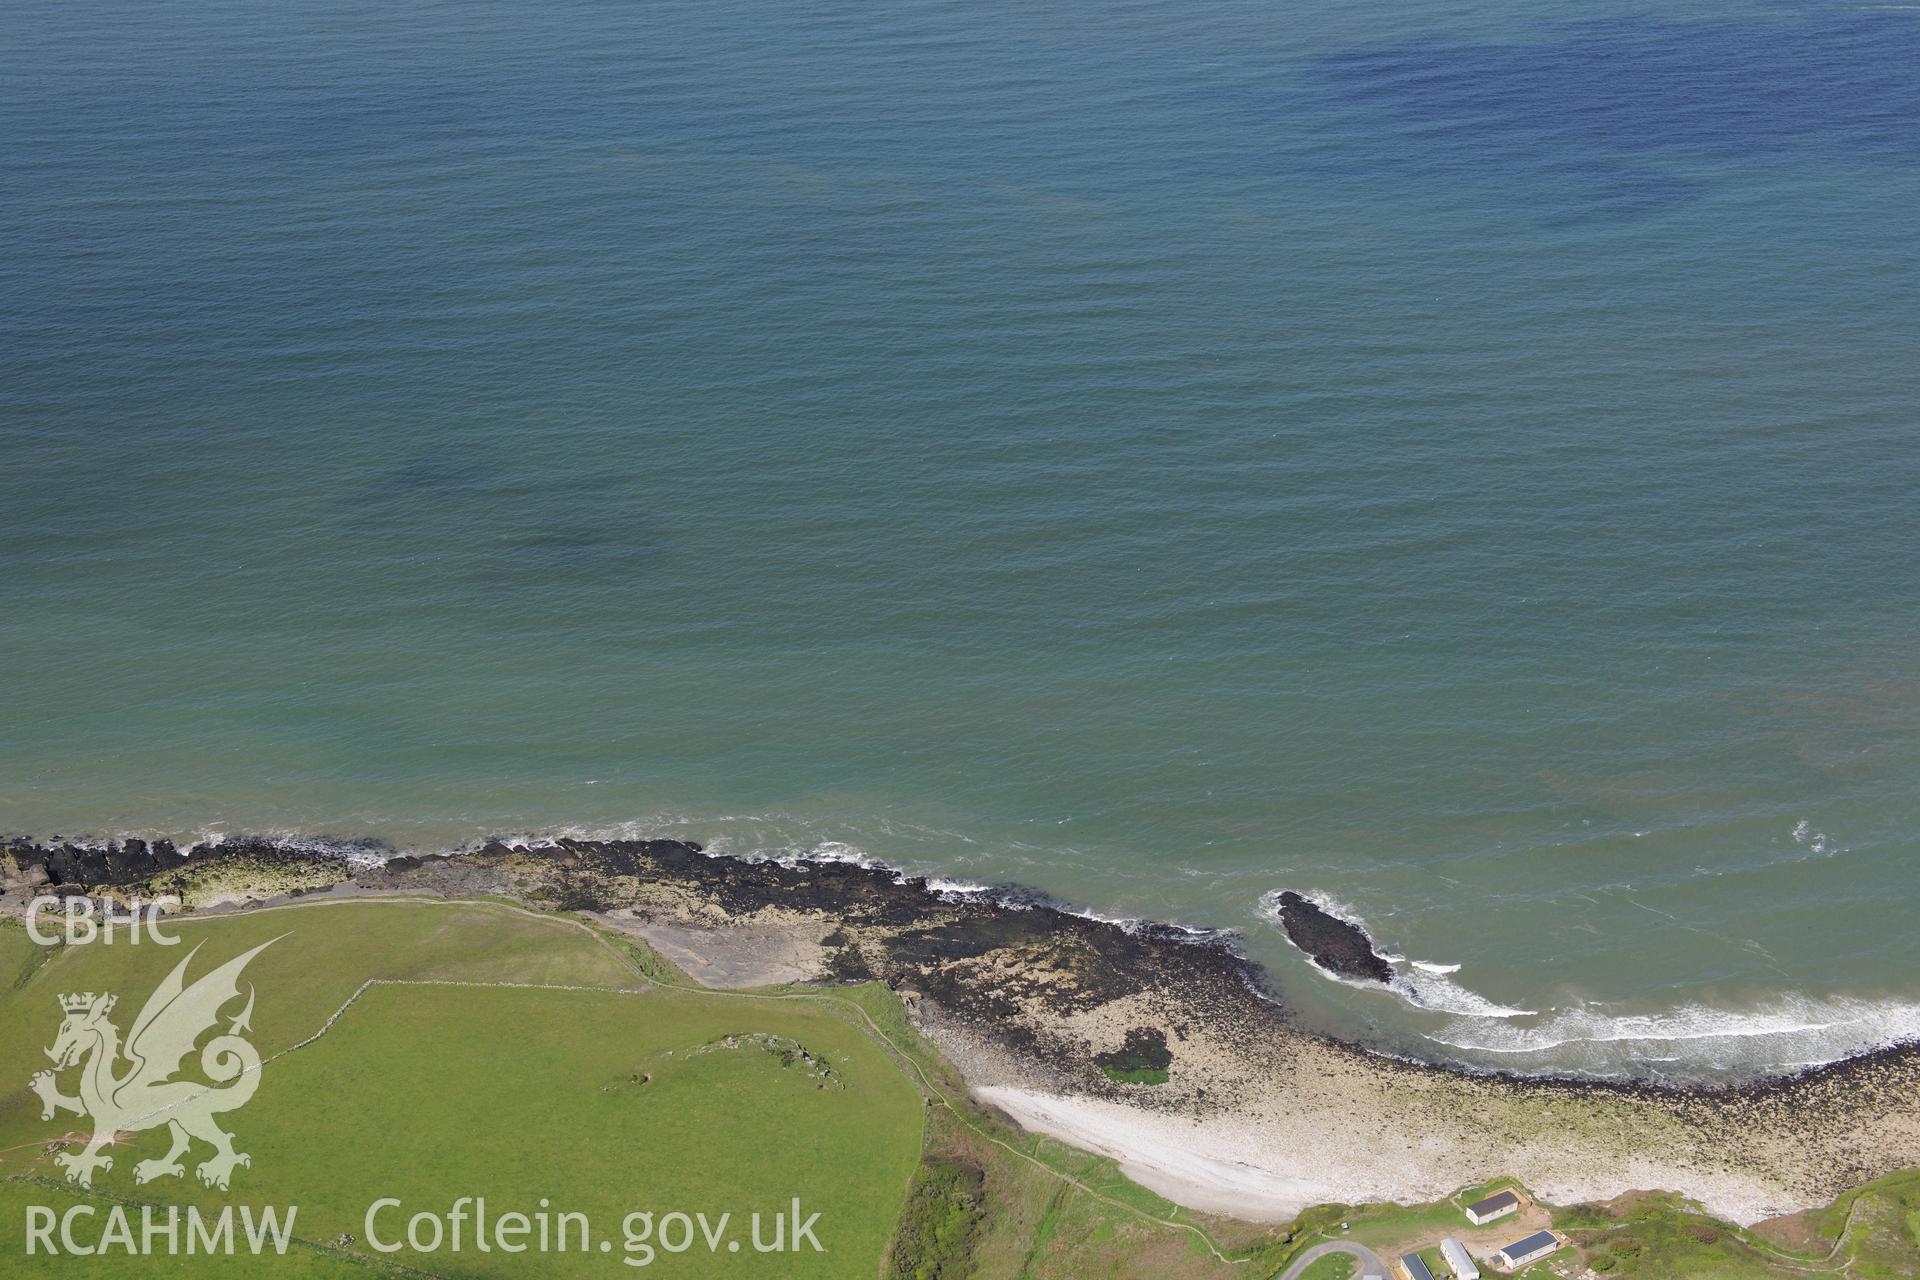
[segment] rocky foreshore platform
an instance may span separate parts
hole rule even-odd
[[[1742,1223],[1801,1209],[1890,1170],[1920,1165],[1920,1049],[1899,1048],[1748,1086],[1696,1089],[1476,1074],[1377,1055],[1300,1028],[1228,936],[1092,919],[1030,895],[945,892],[883,867],[838,861],[761,861],[712,856],[678,840],[501,842],[439,857],[402,856],[371,843],[235,840],[184,847],[130,840],[98,846],[17,839],[0,843],[0,911],[17,915],[36,894],[179,898],[186,911],[230,910],[314,894],[498,895],[588,916],[646,939],[700,980],[723,986],[881,979],[899,991],[921,1027],[956,1063],[982,1097],[1030,1126],[1117,1156],[1136,1178],[1179,1201],[1245,1216],[1284,1216],[1317,1201],[1430,1200],[1472,1181],[1507,1173],[1560,1200],[1604,1199],[1632,1189],[1675,1189]],[[1314,905],[1281,897],[1282,921],[1315,961],[1364,977],[1375,954],[1363,932]]]
[[[1136,1028],[1141,1034],[1178,1036],[1187,1022],[1275,1018],[1258,969],[1215,936],[1149,923],[1122,925],[1079,915],[1015,889],[1004,894],[942,892],[882,866],[844,861],[754,860],[710,856],[697,844],[675,840],[490,842],[471,850],[429,857],[400,855],[371,844],[323,843],[316,847],[255,838],[178,846],[134,839],[96,846],[17,840],[0,846],[0,907],[22,908],[31,894],[178,898],[186,910],[227,909],[311,893],[348,891],[510,895],[552,909],[584,912],[640,934],[659,934],[670,953],[721,947],[740,934],[805,941],[813,962],[775,966],[769,975],[839,981],[881,978],[956,1023],[1019,1053],[1063,1083],[1098,1088],[1110,1083],[1094,1061],[1099,1052],[1054,1031],[1059,1021],[1157,991],[1179,994],[1185,1013],[1179,1024]]]

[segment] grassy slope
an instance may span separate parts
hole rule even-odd
[[[578,1148],[636,1153],[596,1171],[595,1186],[637,1186],[632,1170],[649,1167],[650,1132],[611,1130],[590,1098],[556,1111],[550,1089],[504,1099],[486,1091],[503,1066],[529,1081],[527,1058],[563,1063],[563,1088],[589,1065],[613,1093],[669,1098],[675,1071],[635,1028],[614,1058],[595,1058],[605,1038],[572,1036],[618,1014],[574,1015],[568,1001],[700,1012],[705,1032],[775,1030],[834,1058],[888,1065],[906,1109],[875,1108],[866,1084],[838,1096],[867,1098],[854,1115],[840,1115],[832,1137],[856,1136],[863,1152],[898,1140],[908,1162],[918,1148],[931,1159],[960,1158],[981,1169],[983,1222],[968,1243],[962,1272],[986,1275],[1196,1277],[1265,1275],[1280,1232],[1200,1218],[1131,1184],[1111,1161],[1001,1125],[967,1105],[961,1080],[910,1028],[898,1001],[878,984],[825,991],[811,986],[752,994],[703,992],[647,948],[604,933],[598,942],[573,922],[484,905],[388,901],[323,904],[180,924],[186,942],[218,937],[208,963],[293,928],[248,969],[261,991],[254,1040],[268,1055],[308,1035],[368,977],[636,987],[640,974],[674,989],[633,996],[440,988],[371,988],[325,1038],[264,1071],[261,1095],[230,1122],[257,1163],[237,1176],[233,1200],[250,1204],[298,1199],[301,1236],[325,1242],[342,1230],[358,1235],[363,1202],[383,1193],[414,1199],[416,1191],[380,1184],[382,1173],[417,1161],[417,1153],[514,1161],[518,1178],[576,1166]],[[185,950],[118,946],[62,952],[13,995],[0,996],[0,1030],[24,1025],[25,1034],[0,1036],[0,1082],[26,1079],[57,1022],[54,994],[73,989],[147,990]],[[779,1098],[780,1078],[733,1081],[707,1057],[700,1065],[719,1074],[686,1085],[693,1104],[710,1097],[725,1123],[685,1137],[702,1161],[726,1145],[750,1152],[749,1170],[791,1171],[859,1190],[845,1170],[796,1162],[797,1142],[777,1142],[781,1122],[740,1102]],[[897,1167],[885,1201],[843,1214],[858,1225],[826,1274],[873,1275],[910,1179]],[[38,1120],[38,1101],[19,1088],[0,1094],[0,1148],[26,1139],[26,1148],[0,1154],[0,1175],[51,1172],[36,1145],[58,1126]],[[0,1257],[20,1248],[21,1205],[63,1203],[63,1189],[0,1181]],[[159,1185],[212,1205],[224,1199],[170,1183],[134,1189],[130,1166],[160,1144],[145,1134],[99,1180],[101,1193],[156,1198]],[[521,1127],[558,1132],[551,1147],[502,1150],[487,1136]],[[279,1275],[336,1274],[340,1262],[310,1253],[270,1264]],[[0,929],[0,965],[29,970],[37,958]],[[557,1206],[593,1209],[600,1201],[541,1188]],[[444,1066],[446,1055],[488,1068],[471,1078]],[[305,1114],[293,1095],[330,1100],[324,1113]],[[598,1126],[569,1145],[560,1122]],[[540,1021],[547,1008],[569,1012],[555,1028]],[[293,1188],[285,1181],[301,1168],[320,1171]],[[672,1260],[676,1271],[694,1273],[692,1253]],[[482,1274],[448,1267],[444,1253],[434,1269],[441,1274]],[[207,1262],[181,1263],[179,1274],[202,1274]],[[437,1193],[436,1209],[471,1187]],[[929,1112],[912,1092],[916,1087],[937,1101]],[[167,1274],[169,1264],[147,1263],[144,1273]],[[429,1075],[435,1086],[395,1086]],[[636,1066],[655,1079],[635,1088]],[[1235,1259],[1216,1258],[1206,1239]]]
[[[830,1253],[748,1258],[783,1275],[873,1275],[919,1154],[923,1104],[909,1080],[847,1020],[803,1003],[746,1005],[692,994],[382,986],[369,989],[323,1039],[267,1067],[256,1099],[226,1122],[255,1163],[237,1174],[231,1196],[172,1179],[136,1188],[131,1165],[164,1149],[164,1136],[149,1132],[115,1152],[115,1169],[97,1176],[97,1195],[197,1205],[299,1203],[299,1235],[319,1241],[361,1232],[365,1204],[382,1194],[441,1211],[459,1194],[487,1194],[496,1211],[552,1205],[589,1212],[599,1235],[613,1234],[631,1208],[769,1212],[799,1193]],[[369,976],[634,987],[637,977],[607,948],[574,924],[483,907],[382,904],[324,906],[182,925],[188,943],[205,936],[219,959],[291,927],[295,933],[261,955],[248,972],[260,991],[255,1040],[267,1054],[309,1035]],[[64,952],[0,1002],[0,1080],[12,1084],[0,1102],[0,1174],[46,1175],[54,1172],[35,1143],[57,1131],[22,1085],[58,1021],[53,995],[71,989],[146,991],[187,949],[93,945]],[[475,1253],[397,1256],[445,1275],[610,1273],[615,1255],[548,1254],[537,1262]],[[830,1088],[753,1047],[688,1056],[686,1051],[738,1032],[770,1032],[799,1042],[832,1065],[845,1088]],[[0,1184],[0,1257],[21,1257],[24,1204],[62,1202],[65,1191],[19,1182]],[[309,1254],[301,1259],[180,1264],[182,1274],[334,1275],[350,1263]],[[750,1265],[700,1249],[671,1259],[675,1274],[716,1274]],[[38,1274],[114,1270],[94,1260],[34,1261]],[[165,1275],[151,1260],[116,1260],[122,1271]]]
[[[298,1201],[302,1237],[357,1233],[364,1202],[384,1193],[437,1209],[489,1177],[592,1214],[604,1233],[632,1205],[750,1210],[795,1189],[830,1223],[851,1223],[818,1274],[874,1275],[907,1188],[912,1160],[979,1171],[958,1232],[954,1204],[927,1200],[909,1211],[902,1233],[938,1220],[964,1247],[945,1251],[938,1273],[998,1277],[1267,1277],[1315,1239],[1347,1236],[1388,1249],[1462,1232],[1458,1203],[1488,1193],[1493,1183],[1432,1206],[1323,1206],[1278,1230],[1204,1217],[1170,1204],[1123,1178],[1113,1162],[1003,1125],[967,1104],[961,1080],[913,1031],[884,987],[786,988],[751,994],[703,992],[645,947],[560,920],[477,904],[376,903],[323,906],[181,925],[188,940],[218,937],[220,958],[294,927],[249,970],[262,991],[255,1040],[268,1054],[308,1034],[368,976],[637,988],[641,973],[670,989],[635,995],[376,986],[325,1039],[269,1068],[260,1097],[231,1123],[258,1160],[235,1181],[235,1202]],[[1622,1205],[1555,1210],[1555,1221],[1602,1276],[1740,1280],[1831,1274],[1875,1280],[1920,1276],[1920,1172],[1880,1180],[1809,1216],[1792,1242],[1733,1229],[1660,1195]],[[45,961],[15,928],[0,927],[0,1084],[26,1079],[56,1021],[52,993],[73,989],[145,990],[183,950],[94,946]],[[846,1090],[822,1090],[762,1053],[680,1056],[687,1047],[740,1031],[770,1031],[807,1045],[843,1072]],[[340,1256],[314,1251],[270,1263],[145,1262],[140,1275],[368,1275],[364,1248]],[[18,1088],[0,1094],[0,1175],[45,1168],[32,1144],[56,1126],[39,1122],[37,1102]],[[610,1260],[548,1254],[543,1270],[502,1266],[502,1258],[442,1254],[431,1260],[437,1275],[566,1274],[572,1265],[609,1274]],[[25,1203],[64,1204],[63,1189],[0,1181],[0,1258],[15,1253]],[[101,1192],[136,1195],[127,1172],[152,1136],[101,1180]],[[702,1274],[702,1251],[667,1260],[676,1273]],[[790,1257],[760,1261],[806,1275]],[[228,1198],[177,1189],[205,1205]]]
[[[962,1079],[909,1026],[898,1001],[885,989],[870,985],[825,998],[855,1000],[910,1065],[935,1104],[930,1114],[927,1149],[930,1160],[960,1160],[984,1171],[983,1218],[973,1246],[973,1275],[1038,1280],[1098,1277],[1104,1280],[1263,1279],[1274,1272],[1292,1237],[1290,1231],[1201,1216],[1165,1200],[1125,1178],[1112,1160],[1004,1125],[967,1104]]]
[[[31,943],[24,927],[12,920],[0,921],[0,992],[8,991],[25,982],[43,957],[43,951]]]
[[[1809,1238],[1799,1243],[1802,1251],[1824,1253],[1839,1244],[1841,1254],[1852,1259],[1853,1275],[1865,1280],[1920,1275],[1920,1170],[1908,1170],[1885,1177],[1842,1195],[1833,1205],[1804,1216],[1810,1220]]]

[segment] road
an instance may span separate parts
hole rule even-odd
[[[1364,1246],[1349,1242],[1330,1242],[1314,1246],[1301,1255],[1288,1269],[1279,1276],[1277,1280],[1294,1280],[1318,1259],[1333,1253],[1346,1253],[1358,1259],[1363,1269],[1362,1274],[1378,1273],[1382,1278],[1390,1275],[1387,1265],[1378,1255]]]

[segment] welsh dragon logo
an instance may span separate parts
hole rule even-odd
[[[240,995],[239,976],[249,961],[278,938],[257,946],[187,985],[184,974],[199,948],[197,944],[147,999],[122,1045],[119,1030],[109,1018],[118,997],[90,992],[60,997],[64,1017],[53,1045],[46,1052],[55,1068],[35,1073],[28,1085],[42,1100],[44,1121],[63,1110],[93,1119],[94,1132],[82,1151],[56,1155],[68,1182],[91,1188],[94,1171],[112,1169],[113,1160],[100,1152],[125,1134],[167,1125],[172,1147],[162,1158],[139,1161],[133,1170],[137,1184],[185,1173],[181,1161],[195,1138],[214,1147],[214,1154],[195,1169],[202,1184],[227,1190],[235,1167],[250,1165],[250,1157],[233,1149],[233,1136],[222,1129],[214,1117],[243,1107],[257,1089],[262,1058],[242,1033],[249,1031],[255,996],[249,983],[245,1007],[199,1051],[200,1070],[213,1084],[177,1078],[203,1033],[219,1023],[221,1009]],[[61,1094],[56,1073],[80,1067],[77,1098]]]

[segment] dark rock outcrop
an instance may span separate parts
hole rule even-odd
[[[1301,894],[1288,890],[1278,894],[1277,905],[1281,923],[1290,941],[1323,969],[1343,977],[1387,983],[1394,974],[1389,963],[1373,950],[1369,936],[1359,926],[1335,916]]]
[[[318,870],[322,879],[333,867],[342,869],[338,878],[347,878],[345,854],[351,852],[383,857],[391,851],[374,841],[345,842],[330,848],[309,848],[256,837],[238,837],[216,842],[202,842],[183,850],[167,839],[149,841],[131,837],[99,844],[65,840],[45,844],[15,839],[0,847],[0,879],[70,894],[86,894],[134,888],[151,894],[175,892],[180,874],[208,866],[244,867],[262,874],[264,884],[273,871]]]

